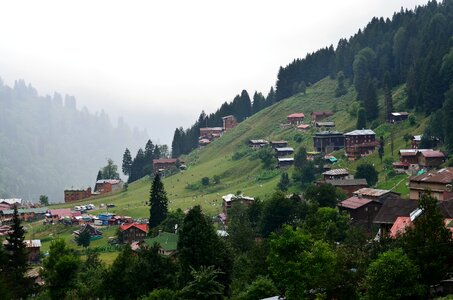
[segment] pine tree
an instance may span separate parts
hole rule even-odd
[[[161,183],[160,175],[156,174],[154,178],[150,192],[150,199],[149,201],[150,209],[149,228],[152,229],[161,224],[166,217],[168,213],[168,200],[162,181]]]
[[[444,123],[443,121],[444,126],[445,142],[447,147],[451,154],[452,151],[453,153],[453,84],[445,94],[445,100],[443,108]]]
[[[122,168],[122,170],[123,174],[127,176],[130,175],[132,163],[132,159],[131,154],[128,148],[127,147],[123,155]]]
[[[88,230],[85,230],[75,239],[78,246],[83,246],[81,247],[87,248],[89,245],[91,241],[91,236]]]
[[[366,94],[364,102],[364,106],[368,120],[373,120],[378,117],[378,105],[376,89],[375,84],[373,80],[369,79],[367,87]]]
[[[357,119],[356,128],[358,129],[362,129],[366,128],[366,112],[364,108],[362,107],[360,107],[357,112]]]
[[[103,175],[101,170],[99,170],[96,178],[96,181],[101,180],[103,179]]]
[[[384,147],[385,145],[383,136],[380,137],[380,141],[379,143],[380,145],[378,150],[378,154],[382,164],[382,160],[384,155]]]
[[[393,106],[393,101],[392,97],[391,88],[390,73],[388,72],[386,72],[384,79],[384,96],[385,108],[386,120],[390,120],[390,116],[394,109]]]
[[[24,242],[25,236],[25,231],[21,223],[20,217],[18,213],[17,206],[14,206],[13,217],[11,231],[6,238],[6,242],[5,249],[8,254],[8,260],[6,264],[7,280],[11,289],[11,291],[15,296],[15,298],[23,298],[27,293],[28,280],[24,278],[24,273],[27,268],[27,257],[26,246]]]
[[[281,174],[281,178],[279,183],[278,184],[278,189],[284,192],[286,192],[288,189],[290,182],[289,177],[287,172],[285,172]]]
[[[341,70],[337,75],[337,86],[335,92],[335,97],[339,97],[346,94],[347,92],[347,90],[344,83],[345,77],[343,72]]]

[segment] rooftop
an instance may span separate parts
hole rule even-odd
[[[262,139],[252,139],[251,138],[250,143],[255,144],[267,144],[270,143],[266,140]]]
[[[427,150],[425,151],[421,151],[421,153],[424,157],[431,158],[445,158],[445,156],[442,152],[433,150]]]
[[[168,158],[170,159],[153,159],[153,163],[176,163],[177,159],[173,158]]]
[[[397,236],[405,233],[407,227],[412,226],[413,224],[410,217],[404,216],[398,216],[390,230],[389,236],[393,238],[396,238]]]
[[[338,169],[334,169],[327,171],[321,174],[329,176],[342,175],[349,175],[349,173],[347,169],[342,168]]]
[[[371,202],[373,202],[373,200],[365,198],[361,198],[354,196],[343,201],[338,204],[339,207],[343,207],[351,209],[356,209],[361,207]]]
[[[30,248],[41,247],[41,240],[24,240],[24,244],[25,243],[27,248]]]
[[[148,228],[147,224],[141,224],[133,223],[131,224],[124,224],[120,226],[120,230],[123,231],[127,230],[132,227],[134,227],[140,229],[142,231],[147,233],[148,232]]]
[[[335,186],[348,186],[363,185],[367,186],[367,182],[366,179],[339,179],[337,180],[328,180],[324,181],[328,184],[331,184]]]
[[[373,130],[369,129],[362,129],[360,130],[356,130],[343,134],[346,136],[365,135],[375,135],[375,132]]]
[[[339,135],[343,136],[344,134],[342,132],[334,131],[321,131],[316,133],[315,132],[315,136],[333,135]]]
[[[249,197],[241,195],[227,194],[229,195],[222,196],[222,199],[227,202],[231,202],[231,201],[240,199],[249,200],[253,201],[254,199],[253,197]]]
[[[38,213],[47,213],[45,212],[49,209],[46,207],[42,207],[38,208],[32,208],[22,209],[18,209],[18,214],[33,213],[37,214]],[[13,209],[9,209],[7,210],[3,210],[2,213],[4,215],[9,215],[14,213],[14,211]]]
[[[294,113],[287,116],[289,118],[303,118],[305,117],[304,113]]]
[[[101,179],[103,180],[98,180],[97,179],[96,184],[100,184],[107,183],[114,185],[114,184],[118,184],[122,181],[118,179]]]
[[[427,182],[434,183],[449,184],[452,182],[453,178],[453,167],[448,167],[450,168],[444,168],[435,172],[429,172],[416,176],[410,178],[410,181],[417,182]]]
[[[354,195],[359,195],[371,197],[379,197],[391,192],[390,190],[377,189],[371,188],[362,188],[354,192]]]
[[[200,128],[200,131],[223,131],[223,127],[203,127],[205,128]]]
[[[299,129],[306,129],[310,127],[310,125],[306,124],[301,124],[296,127]]]
[[[287,162],[294,161],[294,158],[277,158],[278,160],[278,162]]]
[[[408,112],[392,112],[391,115],[394,116],[407,116],[408,114]]]
[[[291,147],[279,147],[281,148],[276,148],[274,149],[278,152],[289,152],[289,151],[293,152],[295,150]]]
[[[409,217],[411,212],[413,212],[418,206],[418,202],[414,200],[410,200],[398,198],[388,198],[383,204],[381,208],[375,218],[373,223],[386,224],[393,224],[397,218],[397,217],[401,216],[405,216]]]

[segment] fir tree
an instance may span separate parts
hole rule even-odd
[[[96,178],[96,181],[101,180],[103,179],[103,175],[101,170],[99,170]]]
[[[161,224],[166,217],[168,213],[168,201],[166,193],[164,189],[163,183],[161,182],[160,175],[156,174],[153,181],[150,193],[150,199],[149,201],[150,209],[149,228],[152,229]]]
[[[381,161],[382,164],[382,160],[384,155],[384,147],[385,145],[383,136],[381,136],[380,139],[378,153],[379,157]]]
[[[364,108],[362,107],[360,107],[357,112],[357,119],[356,128],[358,129],[362,129],[366,128],[366,112]]]
[[[385,108],[386,120],[389,120],[392,112],[393,112],[394,108],[393,107],[393,102],[391,90],[390,73],[388,72],[386,72],[384,79],[384,96]]]
[[[335,97],[339,97],[346,94],[347,92],[347,90],[344,83],[345,77],[343,72],[341,70],[337,75],[337,86],[335,90]]]
[[[287,172],[285,172],[281,174],[281,178],[279,183],[278,184],[278,189],[284,192],[286,192],[288,189],[290,182],[289,177]]]
[[[132,160],[131,154],[128,148],[127,147],[123,155],[122,166],[122,170],[123,174],[127,176],[130,175],[131,172]]]

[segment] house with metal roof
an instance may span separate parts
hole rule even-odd
[[[340,211],[345,211],[349,214],[351,219],[351,223],[362,226],[369,232],[371,232],[374,219],[378,213],[382,205],[382,203],[376,200],[355,196],[353,196],[341,202],[337,205]]]
[[[355,130],[344,134],[345,147],[345,151],[348,159],[353,160],[358,158],[364,156],[371,154],[375,151],[375,148],[380,144],[376,140],[374,131],[369,129],[364,129],[360,130]]]
[[[431,196],[437,199],[442,201],[447,200],[453,198],[452,186],[453,176],[453,167],[445,168],[436,171],[434,170],[415,176],[411,177],[409,180],[409,188],[410,192],[409,197],[413,200],[418,200],[423,193],[430,192]]]

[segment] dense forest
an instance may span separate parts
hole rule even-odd
[[[135,149],[147,139],[147,133],[136,129],[132,130],[123,120],[119,120],[117,126],[113,127],[107,114],[103,112],[94,114],[89,113],[85,107],[80,110],[76,108],[76,99],[71,96],[63,96],[57,93],[52,96],[39,96],[37,91],[31,85],[27,85],[23,80],[17,80],[12,88],[0,81],[0,197],[16,197],[37,202],[39,195],[47,195],[51,202],[61,202],[63,198],[63,190],[68,187],[93,186],[96,179],[96,174],[100,167],[107,163],[107,158],[112,158],[116,163],[120,162],[125,145]]]
[[[356,90],[358,99],[367,113],[367,120],[371,121],[377,117],[377,94],[405,83],[407,95],[407,109],[423,112],[427,115],[435,113],[432,124],[425,136],[435,138],[453,145],[453,130],[452,113],[443,114],[449,108],[453,113],[453,89],[449,90],[453,81],[453,1],[447,0],[440,3],[431,0],[427,5],[418,7],[414,10],[403,10],[393,15],[392,19],[373,18],[367,26],[348,39],[340,39],[335,49],[332,45],[306,55],[303,59],[296,59],[285,67],[280,67],[277,78],[275,93],[273,89],[262,105],[262,97],[254,98],[249,106],[259,108],[250,110],[252,114],[276,101],[280,101],[304,90],[308,86],[327,76],[335,77],[352,82]],[[187,153],[196,146],[196,139],[199,127],[210,126],[220,126],[221,117],[228,114],[238,115],[240,121],[244,116],[243,111],[237,104],[241,103],[247,106],[247,99],[243,98],[244,92],[230,103],[224,103],[218,111],[208,117],[203,113],[195,124],[185,131],[181,128],[176,130],[172,146],[176,150],[174,156]],[[206,118],[211,122],[203,122]]]

